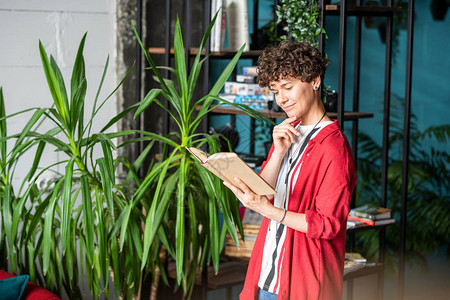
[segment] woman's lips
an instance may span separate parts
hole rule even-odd
[[[283,106],[283,110],[288,111],[290,110],[295,106],[293,104],[289,105]]]

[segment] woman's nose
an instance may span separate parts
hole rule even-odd
[[[281,90],[279,91],[277,97],[278,95],[279,100],[281,103],[286,101],[287,100],[286,93],[285,95],[284,91]]]

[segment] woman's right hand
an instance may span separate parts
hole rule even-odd
[[[299,136],[300,132],[295,128],[293,124],[299,118],[295,116],[294,117],[288,118],[278,125],[274,127],[273,132],[274,153],[278,154],[280,157],[284,157],[289,148],[291,144],[295,143],[295,136]]]

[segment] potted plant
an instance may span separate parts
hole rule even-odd
[[[174,55],[175,67],[170,69],[177,81],[164,78],[135,31],[136,35],[156,80],[160,86],[150,91],[137,110],[135,116],[155,105],[162,107],[170,116],[177,128],[166,136],[148,132],[149,140],[160,142],[165,146],[159,160],[153,159],[150,167],[137,192],[153,195],[145,205],[146,215],[143,237],[142,269],[149,269],[154,275],[158,265],[165,280],[163,260],[160,255],[161,250],[165,249],[170,257],[176,264],[176,283],[188,294],[192,292],[196,275],[211,260],[217,273],[219,269],[219,259],[223,246],[225,234],[229,233],[235,243],[239,245],[236,227],[243,233],[238,207],[239,203],[232,193],[222,184],[221,180],[207,170],[187,151],[186,146],[199,148],[206,146],[212,154],[221,150],[218,136],[200,132],[197,128],[212,109],[225,103],[244,110],[248,114],[261,120],[262,116],[246,106],[229,102],[217,96],[234,69],[244,49],[243,45],[213,85],[210,91],[200,99],[193,99],[193,94],[204,59],[201,55],[207,41],[216,18],[216,14],[203,37],[197,54],[188,73],[180,24],[177,18],[174,36]],[[131,202],[124,210],[121,230],[127,230],[127,222],[131,220],[128,212],[135,206]],[[171,109],[157,99],[162,96],[170,103]],[[223,226],[219,227],[219,209],[223,215]],[[200,111],[195,109],[201,105]]]
[[[292,39],[298,41],[308,42],[316,47],[318,46],[318,38],[320,34],[326,34],[325,29],[321,27],[318,22],[319,16],[318,4],[316,0],[282,0],[280,5],[277,6],[277,12],[276,10],[277,18],[276,23],[285,25],[281,28],[284,32],[279,39],[281,40]]]
[[[130,176],[139,168],[142,157],[131,164],[126,158],[114,154],[117,148],[126,145],[114,145],[113,140],[118,137],[127,135],[132,132],[108,132],[109,128],[139,105],[135,105],[114,116],[99,132],[93,132],[92,126],[102,107],[112,94],[99,103],[98,98],[108,66],[108,57],[89,119],[85,120],[87,82],[85,74],[85,65],[83,53],[86,34],[80,43],[73,68],[69,94],[59,68],[53,56],[48,56],[40,42],[39,47],[44,71],[54,104],[51,108],[30,109],[6,116],[2,90],[0,89],[0,166],[0,193],[2,212],[2,221],[0,225],[0,250],[2,255],[1,268],[6,269],[9,263],[14,273],[29,274],[31,280],[59,294],[64,290],[70,299],[83,299],[83,288],[79,278],[87,278],[88,287],[94,298],[104,297],[109,299],[109,286],[113,282],[116,295],[129,299],[138,296],[142,274],[136,266],[141,264],[142,243],[139,239],[144,218],[138,207],[130,212],[131,218],[127,225],[127,231],[121,230],[121,212],[131,201],[142,200],[130,187],[140,185],[133,175],[124,183],[115,179],[116,167],[123,165],[130,170]],[[20,133],[8,135],[6,129],[6,119],[19,116],[30,110],[36,111]],[[34,153],[27,175],[20,184],[13,182],[15,168],[24,160],[29,160],[28,153]],[[44,152],[60,152],[65,158],[48,167],[41,160]],[[53,172],[53,179],[38,189],[37,182],[42,181],[44,172]],[[54,128],[44,132],[40,131],[40,123],[49,121],[54,124]],[[101,149],[100,158],[93,155],[94,149]],[[63,173],[54,172],[55,165],[63,168]]]

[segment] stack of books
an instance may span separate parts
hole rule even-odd
[[[395,223],[395,219],[391,218],[391,209],[384,208],[371,205],[367,203],[367,205],[360,206],[355,208],[350,211],[348,218],[347,228],[357,227],[365,225],[374,226],[384,225],[388,224]]]
[[[345,275],[349,273],[360,269],[366,266],[371,266],[375,264],[371,263],[367,263],[367,260],[359,253],[353,252],[351,253],[345,253],[344,274]]]
[[[246,105],[253,109],[260,110],[265,110],[270,108],[270,104],[274,101],[274,96],[268,87],[260,87],[256,82],[257,73],[256,72],[256,66],[243,67],[243,74],[236,76],[236,81],[229,81],[225,83],[224,89],[224,93],[219,94],[219,97],[233,103],[242,104]]]

